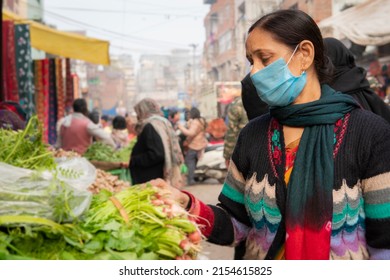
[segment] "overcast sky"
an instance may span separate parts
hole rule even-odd
[[[205,32],[203,22],[205,16],[211,6],[203,4],[203,0],[66,0],[44,0],[44,20],[46,24],[53,24],[59,29],[64,31],[85,30],[88,36],[110,41],[110,52],[114,54],[125,53],[136,57],[143,53],[166,54],[172,49],[177,48],[193,49],[188,45],[197,44],[197,54],[201,53],[205,39]]]

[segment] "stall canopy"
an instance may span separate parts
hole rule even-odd
[[[30,25],[31,39],[31,45],[35,48],[51,54],[73,59],[77,59],[96,64],[106,65],[110,64],[109,53],[109,42],[80,35],[73,33],[60,31],[31,20],[26,20],[15,14],[6,10],[2,10],[3,20],[11,20],[16,23],[26,23]]]
[[[345,10],[339,14],[323,20],[318,24],[321,30],[325,33],[330,29],[336,30],[351,41],[359,45],[382,45],[390,43],[390,24],[388,24],[390,13],[390,0],[369,0],[365,2]]]

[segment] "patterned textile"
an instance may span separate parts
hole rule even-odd
[[[56,72],[56,80],[57,100],[57,118],[58,120],[65,116],[65,90],[64,86],[63,67],[63,59],[59,58],[56,58],[55,62]]]
[[[42,122],[44,119],[44,109],[45,111],[44,102],[43,85],[42,74],[42,67],[43,65],[41,60],[35,60],[34,62],[33,60],[34,72],[34,76],[35,96],[36,112],[39,120]]]
[[[43,60],[38,60],[34,61],[34,76],[35,90],[36,110],[38,118],[43,126],[43,141],[48,144],[48,136],[49,114],[49,62],[48,58]]]
[[[70,59],[68,58],[67,57],[65,62],[66,68],[65,73],[66,83],[66,89],[65,106],[65,110],[69,112],[72,108],[73,103],[74,99],[73,86],[73,78],[71,74],[71,68]]]
[[[2,21],[2,65],[3,69],[2,73],[3,77],[3,94],[2,98],[6,101],[12,101],[19,102],[17,76],[16,72],[15,49],[15,40],[14,23],[11,21]]]
[[[15,44],[16,60],[17,76],[19,92],[19,102],[26,113],[28,119],[35,113],[34,96],[34,87],[33,78],[32,59],[31,55],[30,34],[30,29],[29,25],[25,24],[19,24],[15,26]]]
[[[284,179],[286,162],[286,150],[283,134],[283,126],[279,124],[268,114],[249,123],[240,133],[221,195],[219,197],[219,207],[201,205],[195,199],[191,199],[191,205],[198,206],[199,220],[207,219],[202,229],[209,241],[217,244],[233,246],[246,238],[246,251],[244,259],[276,259],[280,247],[274,245],[286,241],[284,214],[287,208],[282,194],[287,191]],[[390,127],[383,118],[361,109],[356,109],[335,124],[336,143],[333,143],[334,176],[331,231],[329,259],[390,259],[390,179]],[[272,152],[272,146],[277,147],[276,152]]]
[[[56,135],[57,113],[57,102],[56,81],[56,70],[55,59],[50,59],[49,62],[49,101],[48,128],[48,143],[52,145],[56,144],[57,133]]]

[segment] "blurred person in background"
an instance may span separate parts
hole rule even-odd
[[[93,111],[88,114],[89,119],[94,123],[99,126],[102,127],[100,119],[100,114],[98,110],[94,109]]]
[[[384,98],[385,96],[384,85],[385,87],[385,81],[382,75],[380,62],[377,60],[375,60],[370,63],[369,68],[369,74],[368,79],[371,86],[379,97]]]
[[[203,154],[208,142],[206,138],[206,128],[207,124],[205,119],[201,116],[200,112],[197,108],[193,107],[189,113],[189,119],[186,127],[179,123],[178,128],[186,137],[184,146],[187,147],[187,151],[185,153],[185,163],[188,169],[187,185],[192,185],[196,184],[194,178],[194,174],[198,160],[202,157]]]
[[[269,112],[269,108],[268,104],[261,100],[256,91],[256,89],[250,77],[250,73],[248,73],[241,81],[242,89],[242,93],[241,97],[242,99],[242,103],[248,118],[248,120],[251,120],[255,118],[265,114]]]
[[[112,130],[111,124],[112,122],[109,116],[107,115],[102,115],[100,122],[102,126],[102,127],[107,133],[111,134]]]
[[[180,111],[174,110],[170,110],[168,114],[168,119],[172,125],[172,126],[176,132],[177,128],[178,130],[178,126],[180,119]]]
[[[371,111],[387,120],[390,124],[390,107],[384,103],[383,99],[378,96],[370,86],[369,82],[366,77],[367,73],[365,69],[356,65],[354,56],[348,48],[340,41],[334,38],[324,38],[325,53],[331,60],[334,66],[333,78],[329,84],[335,90],[351,96],[360,104],[363,109]]]
[[[26,124],[26,114],[19,103],[14,102],[10,101],[5,101],[0,103],[0,128],[3,129],[9,129],[17,131],[18,130],[22,130],[25,128]]]
[[[224,139],[224,148],[223,155],[226,162],[226,166],[229,167],[230,158],[233,152],[236,141],[241,130],[248,122],[248,119],[242,102],[241,95],[241,91],[237,90],[234,93],[233,100],[229,106],[227,117],[228,122],[227,129]]]
[[[224,138],[227,130],[227,126],[223,118],[218,118],[211,120],[208,124],[206,130],[207,136],[208,134],[208,140],[209,144],[213,145],[214,144],[223,144],[224,142]]]
[[[127,125],[125,117],[121,116],[122,115],[118,115],[116,116],[115,116],[112,122],[112,131],[111,136],[114,141],[116,145],[116,148],[119,149],[126,147],[129,143],[129,139],[128,134]]]
[[[137,122],[136,117],[135,117],[128,115],[126,118],[126,125],[128,133],[128,137],[129,141],[133,140],[137,135],[135,127]]]
[[[129,167],[132,179],[134,184],[144,183],[152,179],[161,178],[167,181],[176,188],[180,188],[184,185],[180,171],[180,167],[183,162],[183,158],[178,141],[178,139],[169,121],[163,117],[160,107],[156,101],[150,98],[143,99],[134,106],[138,121],[137,126],[137,141],[133,148],[129,163]]]
[[[109,134],[96,124],[91,121],[88,117],[88,112],[86,100],[80,98],[73,101],[73,113],[59,120],[57,124],[57,142],[55,146],[63,149],[67,151],[74,151],[82,155],[83,155],[90,145],[92,144],[93,138],[114,148],[117,147]]]

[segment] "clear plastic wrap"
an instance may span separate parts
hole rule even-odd
[[[62,159],[58,162],[57,169],[53,171],[45,171],[39,172],[27,169],[20,168],[0,162],[0,215],[28,215],[47,218],[60,222],[68,222],[81,216],[88,208],[91,201],[92,195],[88,190],[88,188],[96,178],[96,168],[84,158],[73,158],[71,159]]]

